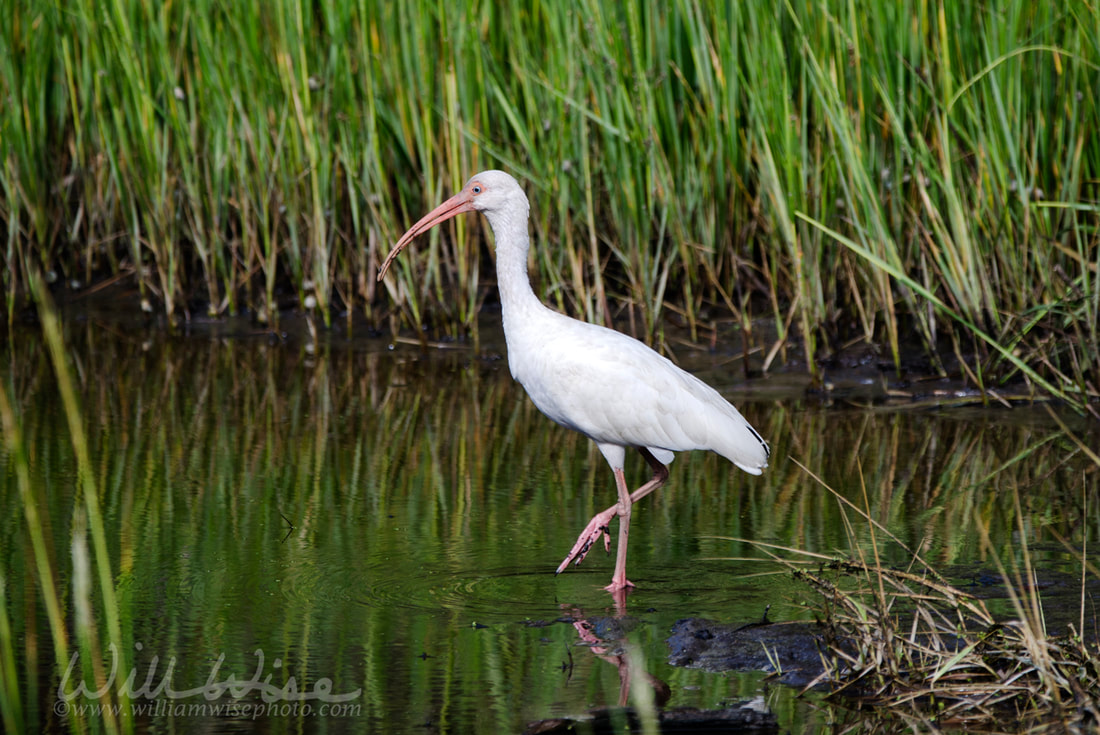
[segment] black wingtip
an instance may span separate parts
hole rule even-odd
[[[746,422],[746,425],[755,438],[758,440],[763,447],[765,451],[766,457],[770,458],[770,448],[768,443],[755,429],[752,425]]]

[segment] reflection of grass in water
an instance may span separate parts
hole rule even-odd
[[[0,417],[3,423],[5,443],[15,471],[17,485],[33,553],[36,577],[49,622],[56,664],[59,671],[64,670],[69,658],[68,633],[62,618],[62,606],[57,589],[55,565],[51,557],[54,552],[49,527],[38,514],[46,510],[45,499],[32,496],[40,488],[31,483],[29,466],[23,443],[20,422],[7,394],[7,386],[0,383]],[[10,570],[5,569],[0,576],[0,588],[4,598],[0,613],[3,617],[0,629],[0,653],[2,657],[4,694],[0,701],[6,731],[11,732],[24,732],[24,709],[21,705],[21,691],[16,673],[12,629],[8,619],[7,584]]]
[[[1080,620],[1063,635],[1048,635],[1028,548],[1018,492],[1012,492],[1022,549],[1012,569],[1006,569],[997,553],[990,554],[1007,588],[1014,615],[1013,619],[997,621],[982,601],[948,583],[920,554],[907,550],[912,559],[906,569],[882,564],[876,534],[904,547],[900,540],[872,519],[868,513],[828,488],[841,504],[855,512],[871,536],[871,551],[852,537],[849,558],[827,560],[821,555],[786,549],[806,560],[783,558],[772,549],[768,553],[819,594],[812,604],[825,630],[824,672],[808,688],[821,683],[830,688],[833,702],[859,708],[870,706],[876,717],[896,718],[922,730],[939,727],[1000,728],[1008,721],[1016,728],[1090,730],[1100,723],[1100,642],[1096,637],[1096,614],[1091,614],[1092,630],[1086,629],[1085,569],[1100,577],[1087,559],[1085,548],[1072,552],[1082,570]],[[987,525],[976,522],[985,549],[993,551]]]
[[[63,342],[56,312],[42,282],[36,278],[31,280],[39,307],[38,312],[77,462],[78,494],[84,502],[74,513],[72,542],[74,627],[85,675],[90,673],[96,691],[105,690],[105,696],[96,703],[104,705],[100,721],[108,733],[130,728],[131,722],[126,697],[118,693],[122,681],[116,676],[114,689],[105,687],[108,679],[95,619],[89,555],[85,535],[90,530],[92,536],[101,610],[107,625],[107,638],[117,657],[116,672],[128,672],[128,646],[123,646],[120,618],[102,514],[74,379]],[[43,494],[33,487],[17,418],[6,394],[1,393],[0,406],[9,450],[15,458],[21,501],[32,542],[38,586],[44,599],[53,639],[55,657],[62,672],[68,667],[69,632],[62,616],[63,605],[58,595],[57,550],[47,545],[51,534],[48,528],[49,507]],[[68,714],[71,727],[82,731],[88,724],[78,710],[69,707]]]
[[[179,656],[178,684],[200,684],[209,673],[208,656],[227,651],[225,670],[250,675],[256,639],[263,642],[269,661],[281,655],[307,687],[309,676],[331,677],[345,689],[363,685],[363,705],[374,722],[389,716],[395,700],[430,711],[433,685],[466,692],[494,681],[497,701],[509,701],[508,681],[528,681],[530,711],[551,706],[557,692],[531,669],[544,653],[534,638],[478,636],[459,610],[445,622],[363,600],[358,588],[374,581],[357,564],[383,551],[405,570],[447,571],[500,560],[546,571],[548,589],[558,558],[520,557],[506,541],[518,534],[537,534],[563,553],[585,519],[614,500],[607,466],[586,440],[545,420],[512,382],[503,363],[451,358],[348,352],[323,344],[315,356],[292,345],[171,340],[158,344],[108,337],[96,327],[69,324],[65,342],[75,393],[84,403],[85,450],[101,496],[101,519],[117,573],[122,652],[146,645],[134,658]],[[684,530],[719,525],[731,534],[831,552],[844,534],[844,515],[826,494],[807,487],[804,473],[784,457],[797,456],[819,476],[849,478],[866,468],[872,516],[939,565],[984,554],[976,523],[989,528],[990,544],[1003,556],[1020,522],[1043,536],[1076,539],[1094,527],[1078,500],[1051,500],[1080,477],[1081,461],[1063,435],[1032,422],[1014,426],[999,420],[964,422],[941,416],[815,410],[748,403],[742,408],[773,444],[776,461],[763,478],[747,478],[713,454],[680,455],[669,485],[639,511],[639,533],[652,537],[648,552],[688,560],[711,552]],[[50,517],[37,525],[74,533],[82,513],[90,530],[93,521],[71,481],[80,456],[68,431],[58,431],[53,359],[41,336],[25,335],[5,383],[31,464],[27,482]],[[110,623],[96,592],[98,555],[93,534],[89,550],[92,619],[108,641]],[[420,660],[407,660],[424,649],[466,662],[433,680]],[[44,539],[54,580],[75,579],[71,553],[57,554],[48,535]],[[0,518],[23,518],[22,495],[0,492]],[[1035,488],[1043,503],[1017,505],[996,487]],[[9,585],[21,569],[19,556],[1,562]],[[852,537],[863,549],[874,539],[859,527]],[[1053,501],[1067,508],[1059,518],[1045,513]],[[498,729],[516,729],[500,707]],[[24,714],[41,711],[40,703],[24,698]],[[14,634],[29,627],[27,619],[11,618]],[[849,498],[861,498],[859,487],[840,487]],[[256,616],[257,595],[272,614]],[[283,514],[295,525],[286,542]],[[1087,507],[1096,507],[1094,474]]]

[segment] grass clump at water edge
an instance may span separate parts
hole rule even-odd
[[[991,727],[1008,720],[1019,720],[1033,727],[1073,725],[1084,733],[1100,724],[1100,650],[1095,640],[1087,643],[1081,630],[1062,636],[1047,635],[1041,619],[1032,615],[1038,608],[1037,591],[1012,598],[1024,616],[1004,623],[996,621],[982,601],[940,580],[930,569],[898,570],[854,560],[833,561],[817,572],[794,572],[821,595],[829,652],[827,676],[834,700],[850,706],[870,707],[922,726]]]
[[[917,553],[907,550],[912,559],[907,569],[888,566],[880,560],[876,530],[904,549],[905,545],[863,511],[826,486],[838,501],[870,525],[871,557],[853,540],[853,552],[847,558],[828,558],[818,553],[796,552],[805,558],[785,558],[771,551],[766,552],[817,594],[810,604],[822,626],[823,672],[805,688],[826,687],[832,703],[868,711],[887,720],[899,720],[919,730],[936,730],[943,727],[1001,731],[1011,722],[1010,731],[1045,732],[1093,732],[1100,724],[1100,651],[1095,613],[1088,613],[1085,572],[1100,578],[1083,549],[1072,552],[1082,568],[1080,619],[1061,635],[1049,635],[1040,599],[1041,595],[1025,539],[1020,567],[1010,571],[991,553],[1007,592],[1013,618],[997,620],[982,600],[950,583]],[[988,535],[982,534],[985,547],[992,551]]]

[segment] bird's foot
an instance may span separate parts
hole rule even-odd
[[[580,535],[570,552],[556,570],[556,574],[560,574],[570,563],[578,564],[584,559],[594,543],[603,537],[606,552],[610,552],[610,536],[608,524],[618,513],[617,507],[612,507],[594,516]]]
[[[621,581],[613,580],[611,584],[607,585],[604,589],[609,592],[614,593],[635,588],[635,584],[624,577]]]
[[[617,617],[622,617],[626,615],[627,607],[627,596],[635,590],[635,585],[626,579],[624,574],[622,580],[613,579],[612,583],[603,588],[610,593],[614,602]]]

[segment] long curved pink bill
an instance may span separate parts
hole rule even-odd
[[[464,212],[473,211],[472,200],[465,190],[445,201],[423,217],[406,232],[396,243],[383,262],[378,271],[377,280],[382,281],[392,262],[397,256],[414,238],[438,224]]]

